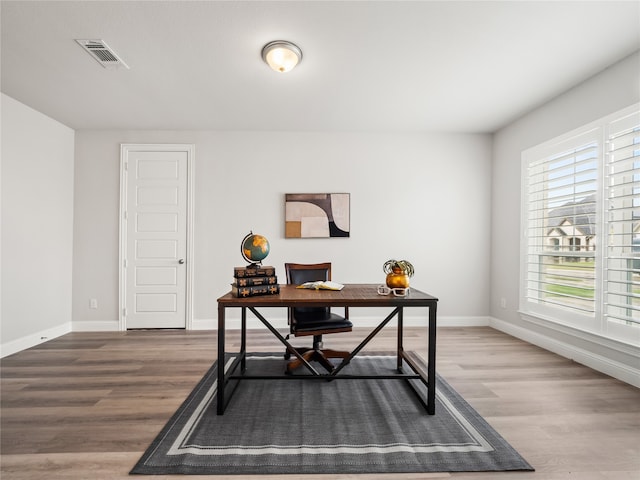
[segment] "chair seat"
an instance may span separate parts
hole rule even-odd
[[[337,314],[331,314],[328,318],[324,316],[320,319],[311,317],[309,318],[298,318],[296,322],[295,329],[296,334],[305,333],[303,332],[321,330],[326,332],[333,330],[344,331],[344,329],[351,329],[353,326],[352,322]]]

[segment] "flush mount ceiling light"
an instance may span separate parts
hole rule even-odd
[[[274,70],[283,73],[292,70],[302,59],[302,52],[300,48],[291,42],[279,40],[277,41],[273,41],[265,45],[262,50],[262,59]]]

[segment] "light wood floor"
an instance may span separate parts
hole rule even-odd
[[[156,435],[215,359],[216,332],[137,331],[124,333],[73,333],[1,360],[1,479],[12,479],[124,479]],[[504,437],[533,465],[537,472],[443,473],[434,474],[265,476],[243,477],[268,480],[297,479],[415,479],[452,478],[456,480],[640,480],[640,390],[487,327],[473,328],[440,328],[438,332],[438,371]],[[278,351],[282,350],[268,332],[250,332],[249,349],[255,351]],[[327,336],[324,343],[336,348],[354,346],[369,331],[357,330],[352,333]],[[407,329],[405,347],[426,355],[426,339],[422,329]],[[383,331],[368,349],[392,351],[395,346],[394,330]],[[229,349],[237,348],[238,333],[229,335]],[[163,476],[159,478],[185,479],[185,476]],[[214,478],[238,480],[238,476]]]

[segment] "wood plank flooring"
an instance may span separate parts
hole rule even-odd
[[[154,331],[133,331],[124,333],[73,333],[3,359],[0,365],[1,385],[1,440],[0,475],[3,480],[23,479],[108,480],[131,478],[127,473],[215,359],[216,332]],[[368,475],[286,475],[287,479],[339,480],[390,479],[405,480],[451,478],[458,480],[640,480],[640,390],[573,362],[487,327],[469,328],[439,328],[438,333],[438,372],[508,441],[533,465],[537,472],[513,472]],[[276,339],[267,331],[250,331],[249,351],[281,351]],[[337,348],[355,346],[370,330],[356,329],[353,333],[326,336],[325,345]],[[426,334],[423,329],[407,328],[405,334],[405,347],[426,356]],[[366,349],[392,351],[395,347],[395,330],[387,329]],[[238,349],[238,332],[228,334],[228,349]],[[243,477],[266,480],[282,480],[282,476]],[[237,476],[218,476],[214,478],[238,480]],[[182,479],[186,476],[161,476],[168,479]],[[296,339],[294,343],[304,345],[307,339]]]

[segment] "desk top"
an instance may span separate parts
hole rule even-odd
[[[292,285],[280,284],[280,294],[239,298],[234,296],[230,292],[217,299],[219,307],[292,307],[296,306],[317,307],[382,307],[387,306],[392,307],[405,306],[409,307],[430,306],[436,306],[437,298],[412,287],[408,295],[404,297],[400,297],[392,295],[378,295],[377,290],[378,284],[346,284],[341,291],[306,289],[299,289]]]

